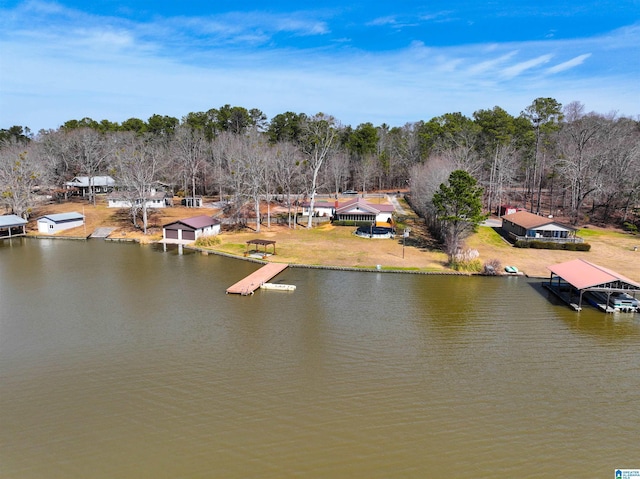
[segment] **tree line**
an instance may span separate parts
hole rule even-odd
[[[455,112],[397,127],[364,123],[354,127],[343,125],[331,115],[286,112],[269,119],[260,110],[228,105],[202,112],[192,112],[180,119],[155,114],[145,121],[134,117],[121,123],[87,118],[66,121],[61,127],[32,134],[28,128],[16,126],[0,131],[0,200],[7,211],[26,217],[30,214],[39,191],[54,192],[75,176],[113,175],[120,187],[139,199],[148,198],[157,181],[173,186],[173,192],[186,196],[208,195],[225,199],[232,214],[240,215],[249,205],[259,221],[261,201],[277,198],[291,206],[296,198],[305,197],[313,204],[318,193],[336,194],[345,190],[408,190],[413,207],[428,219],[438,217],[432,197],[453,171],[466,171],[482,189],[484,211],[497,212],[506,204],[522,207],[534,213],[567,216],[576,223],[586,215],[601,222],[632,221],[640,198],[640,122],[635,119],[587,111],[578,101],[563,106],[553,98],[537,98],[516,117],[499,107],[474,112],[471,118]],[[143,215],[142,227],[146,229],[146,212],[133,208],[132,218]]]

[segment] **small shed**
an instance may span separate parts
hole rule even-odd
[[[500,205],[498,209],[498,216],[504,216],[516,213],[519,209],[515,206],[509,205],[504,204],[506,205]]]
[[[24,236],[26,233],[25,228],[28,221],[23,218],[14,214],[9,215],[0,215],[0,238],[9,238],[17,236]]]
[[[38,231],[41,233],[46,233],[51,234],[84,225],[84,216],[77,212],[72,212],[68,213],[64,213],[45,215],[37,219]]]
[[[191,242],[196,240],[201,237],[219,234],[221,230],[221,225],[220,221],[209,216],[204,215],[178,220],[163,226],[163,241],[168,243],[175,242]]]

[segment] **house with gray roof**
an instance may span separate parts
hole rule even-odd
[[[77,191],[79,195],[84,197],[90,195],[92,189],[95,194],[102,194],[111,192],[115,186],[115,180],[110,176],[105,175],[101,176],[75,176],[72,180],[65,183],[67,190]]]

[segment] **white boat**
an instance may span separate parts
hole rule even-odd
[[[294,291],[297,287],[294,285],[283,284],[277,283],[262,283],[260,287],[262,289],[274,290],[285,291]]]

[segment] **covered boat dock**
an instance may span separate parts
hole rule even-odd
[[[550,266],[551,275],[548,283],[544,282],[543,286],[553,293],[575,310],[581,312],[584,299],[598,308],[606,312],[613,312],[621,310],[612,299],[621,297],[629,298],[630,307],[621,309],[630,312],[638,310],[636,296],[640,295],[640,284],[609,269],[581,259],[577,259],[570,261]]]
[[[27,220],[19,216],[14,214],[8,215],[0,215],[0,239],[10,238],[18,236],[26,236],[26,228]]]

